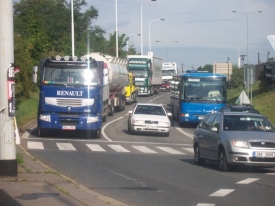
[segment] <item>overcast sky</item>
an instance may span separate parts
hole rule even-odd
[[[118,17],[118,33],[129,35],[141,33],[141,8],[142,6],[143,30],[143,54],[147,54],[149,50],[149,26],[150,24],[151,48],[155,56],[162,58],[164,62],[173,61],[177,63],[179,72],[182,70],[182,64],[184,70],[191,69],[193,65],[196,68],[207,64],[220,63],[226,63],[228,58],[230,63],[237,65],[239,54],[243,55],[247,55],[247,24],[248,26],[248,60],[250,64],[258,64],[258,53],[260,53],[260,62],[266,61],[268,52],[270,53],[269,57],[275,57],[275,53],[267,39],[267,35],[275,35],[275,0],[158,0],[154,1],[146,0],[117,0],[118,9],[117,13]],[[93,21],[93,25],[98,25],[109,33],[115,31],[116,22],[115,21],[116,12],[115,7],[116,0],[86,0],[89,6],[93,6],[99,11],[99,15],[98,19]],[[141,53],[141,36],[134,35],[130,37],[129,44],[133,44],[137,51]],[[162,18],[166,21],[151,21]],[[243,13],[233,13],[232,11],[245,12]],[[246,57],[243,63],[247,63]],[[263,11],[259,14],[257,11]]]

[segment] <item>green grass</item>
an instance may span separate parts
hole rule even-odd
[[[16,111],[16,116],[17,124],[19,128],[24,124],[32,120],[37,118],[38,102],[39,97],[38,93],[32,93],[32,94],[29,99],[23,100]]]
[[[261,92],[259,87],[260,83],[258,82],[253,85],[252,100],[252,104],[254,107],[256,109],[262,114],[267,117],[272,124],[275,125],[275,91],[263,92]],[[243,89],[241,88],[237,89],[228,90],[228,103],[236,103],[236,101],[241,93]]]

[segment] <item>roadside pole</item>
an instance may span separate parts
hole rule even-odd
[[[13,5],[12,0],[0,0],[0,176],[17,176],[18,174],[17,170],[16,149],[15,141],[14,124],[14,107],[15,109],[14,100],[14,45],[13,22]]]

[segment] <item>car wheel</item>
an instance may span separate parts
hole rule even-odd
[[[194,150],[194,160],[196,165],[203,165],[205,163],[205,159],[204,159],[200,157],[200,150],[198,145],[196,143]]]
[[[231,169],[230,165],[228,165],[226,156],[225,151],[224,149],[221,149],[219,153],[218,160],[218,169],[221,171],[229,171]]]

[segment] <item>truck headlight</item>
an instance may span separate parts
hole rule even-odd
[[[140,125],[144,124],[144,121],[140,120],[134,120],[133,118],[132,122],[133,124]]]
[[[244,141],[233,141],[231,142],[233,146],[238,147],[244,148],[248,148],[248,142]]]
[[[97,116],[95,117],[88,117],[87,119],[87,123],[98,122],[98,120],[99,120]]]
[[[40,114],[39,119],[43,121],[51,122],[51,118],[50,115],[44,115]]]

